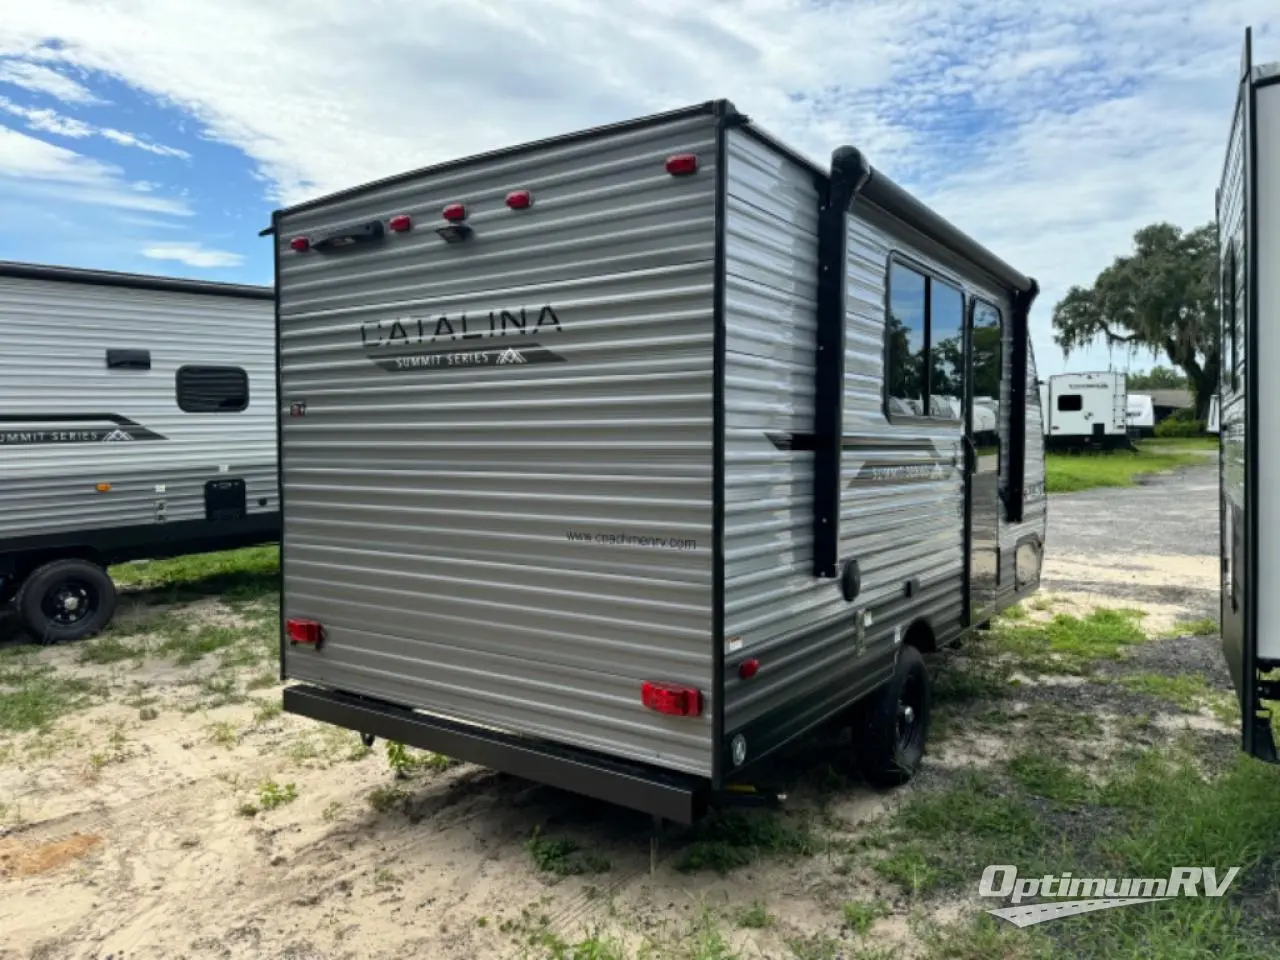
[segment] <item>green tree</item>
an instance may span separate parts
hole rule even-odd
[[[1186,232],[1170,223],[1156,223],[1135,232],[1133,253],[1117,259],[1099,274],[1091,288],[1072,287],[1052,311],[1055,339],[1066,355],[1097,340],[1164,353],[1174,367],[1184,372],[1196,397],[1197,418],[1205,419],[1210,398],[1217,388],[1220,374],[1216,234],[1213,223]]]
[[[1127,376],[1127,385],[1130,390],[1187,389],[1189,384],[1186,376],[1163,366],[1157,365],[1145,373],[1132,373]]]

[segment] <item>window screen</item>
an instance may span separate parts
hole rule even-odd
[[[904,413],[924,415],[925,372],[926,277],[895,261],[890,267],[890,309],[888,318],[887,377],[891,406],[899,408]],[[891,404],[896,399],[900,404]]]
[[[249,404],[249,385],[246,371],[237,367],[185,366],[178,369],[176,376],[176,392],[179,409],[189,413],[229,413],[243,411]]]
[[[1082,395],[1074,394],[1060,395],[1057,399],[1057,410],[1060,412],[1080,412],[1083,408],[1083,400]]]

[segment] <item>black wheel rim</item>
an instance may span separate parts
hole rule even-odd
[[[924,711],[924,683],[921,677],[914,673],[905,680],[897,705],[896,738],[900,753],[910,755],[922,749],[923,743],[925,718]]]
[[[91,617],[97,610],[100,604],[100,596],[95,587],[87,581],[76,578],[69,578],[51,585],[42,598],[41,611],[51,624],[63,628],[77,625]]]

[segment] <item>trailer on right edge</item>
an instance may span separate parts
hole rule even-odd
[[[1257,758],[1277,763],[1273,717],[1280,700],[1280,494],[1280,378],[1268,374],[1266,357],[1280,360],[1280,271],[1273,266],[1280,262],[1280,63],[1253,65],[1251,31],[1246,31],[1237,99],[1216,207],[1219,248],[1221,324],[1220,433],[1221,621],[1223,649],[1241,705],[1243,751]]]

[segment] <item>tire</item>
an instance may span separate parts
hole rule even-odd
[[[915,647],[905,646],[900,649],[892,678],[875,693],[869,696],[856,714],[854,728],[857,765],[865,780],[873,786],[887,788],[899,786],[909,781],[918,770],[923,759],[930,721],[930,684],[923,658]]]
[[[14,601],[23,626],[32,637],[44,643],[62,643],[79,641],[95,634],[105,627],[114,614],[117,598],[114,583],[103,568],[91,561],[80,559],[63,559],[48,563],[36,569],[21,585]]]

